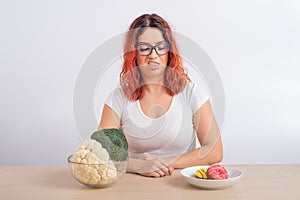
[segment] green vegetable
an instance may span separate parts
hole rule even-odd
[[[127,159],[128,155],[128,144],[126,138],[121,130],[113,128],[109,128],[111,129],[103,129],[95,132],[91,135],[91,139],[93,139],[101,143],[102,147],[106,149],[111,159],[117,161],[123,161]]]

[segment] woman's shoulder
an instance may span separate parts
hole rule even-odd
[[[187,81],[184,89],[182,92],[184,95],[188,95],[192,94],[195,89],[197,86],[194,82],[190,81]]]
[[[188,81],[187,80],[186,85],[183,91],[183,92],[189,94],[196,92],[196,91],[199,92],[201,91],[202,92],[208,93],[207,89],[204,83],[201,84],[192,82],[193,81]]]
[[[112,91],[112,92],[117,93],[123,94],[123,90],[121,86],[119,85],[117,85]]]
[[[185,88],[182,93],[184,99],[188,102],[189,102],[192,107],[193,112],[196,112],[199,107],[210,98],[209,92],[204,84],[200,84],[189,81],[186,84]]]
[[[106,105],[107,105],[115,112],[116,112],[120,118],[123,112],[125,106],[126,108],[127,102],[127,100],[125,96],[124,95],[122,88],[120,86],[116,86],[110,93],[106,100]]]
[[[110,93],[108,97],[109,102],[110,101],[114,101],[123,102],[127,99],[126,98],[124,94],[123,90],[120,85],[117,85]]]
[[[195,87],[196,84],[195,83],[191,81],[187,81],[186,84],[185,89],[188,90],[193,89],[191,88]]]

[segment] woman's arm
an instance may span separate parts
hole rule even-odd
[[[120,129],[120,119],[117,115],[110,107],[105,104],[103,108],[102,115],[99,125],[98,130],[102,129],[111,128],[115,128]]]
[[[197,131],[197,136],[201,147],[189,152],[182,155],[177,156],[169,157],[166,162],[171,163],[171,166],[175,168],[183,168],[191,166],[211,164],[222,161],[223,157],[223,151],[221,137],[219,129],[214,116],[210,101],[207,101],[194,115],[193,119],[195,127]]]

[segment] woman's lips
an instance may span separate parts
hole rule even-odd
[[[160,67],[160,63],[155,62],[151,61],[149,62],[148,63],[149,67],[152,69],[158,69]]]

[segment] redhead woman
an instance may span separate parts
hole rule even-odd
[[[155,177],[161,177],[172,174],[173,170],[198,165],[212,164],[221,161],[223,157],[222,143],[218,126],[215,120],[208,93],[205,89],[195,85],[184,71],[182,60],[172,31],[168,23],[161,17],[155,14],[144,14],[133,21],[129,28],[125,38],[122,70],[120,74],[120,85],[108,97],[104,106],[100,122],[99,129],[110,128],[117,128],[122,130],[126,137],[129,145],[129,158],[127,172],[136,173],[144,176]],[[200,142],[200,147],[196,148],[196,140]]]

